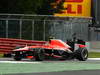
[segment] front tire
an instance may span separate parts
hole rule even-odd
[[[43,61],[45,57],[44,51],[45,50],[41,48],[37,48],[35,51],[35,60],[38,61]]]
[[[75,55],[76,59],[78,59],[80,61],[86,61],[88,58],[88,50],[85,48],[79,48],[79,49],[75,51]]]

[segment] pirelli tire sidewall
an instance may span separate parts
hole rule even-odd
[[[79,49],[75,51],[75,58],[79,60],[80,61],[86,61],[88,58],[88,50],[85,48],[79,48]]]
[[[45,58],[45,54],[44,49],[40,48],[36,48],[38,49],[35,49],[35,53],[34,54],[36,62],[37,61],[43,61]]]

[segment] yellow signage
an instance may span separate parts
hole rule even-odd
[[[60,10],[63,12],[61,13],[56,13],[53,15],[58,16],[64,16],[77,17],[91,17],[91,0],[65,0],[64,4],[63,2],[63,7],[64,9]]]

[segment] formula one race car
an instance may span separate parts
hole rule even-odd
[[[56,39],[51,39],[44,44],[36,44],[31,46],[19,47],[13,50],[13,58],[18,61],[22,59],[22,58],[26,58],[35,59],[37,61],[44,61],[42,60],[50,58],[65,59],[63,60],[68,59],[78,59],[80,61],[86,61],[88,57],[88,50],[86,48],[85,42],[83,40],[71,41],[63,42],[62,40]]]

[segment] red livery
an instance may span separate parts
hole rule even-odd
[[[16,60],[21,60],[23,58],[35,59],[37,61],[41,61],[45,59],[53,58],[64,59],[64,60],[67,59],[71,59],[75,58],[81,61],[83,61],[87,60],[88,56],[88,52],[86,48],[85,43],[83,40],[71,41],[63,42],[62,40],[56,39],[51,39],[44,44],[35,44],[31,46],[27,46],[27,45],[24,47],[16,47],[13,51],[13,58]]]

